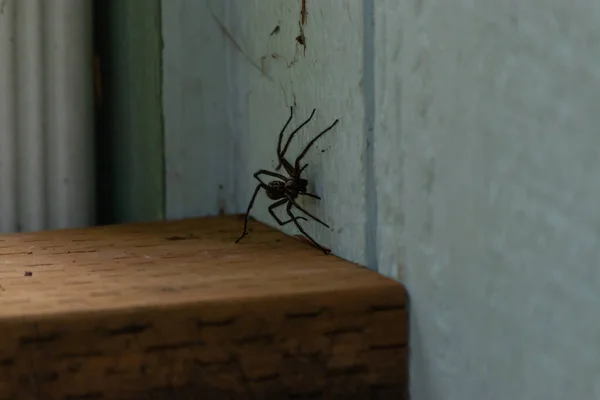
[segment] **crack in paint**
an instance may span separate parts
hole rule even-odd
[[[272,78],[255,62],[247,55],[241,46],[236,40],[228,29],[224,24],[214,13],[211,7],[208,7],[212,17],[215,21],[215,22],[219,27],[224,36],[229,40],[234,47],[256,70],[260,72],[261,75],[265,77],[272,82],[274,82]]]
[[[307,14],[306,5],[306,0],[301,0],[301,25],[305,25],[306,21]]]
[[[295,37],[296,42],[302,46],[303,46],[304,54],[305,56],[306,50],[306,37],[304,33],[304,26],[306,23],[306,17],[307,13],[306,8],[306,0],[301,0],[300,20],[298,21],[299,29],[299,34]]]

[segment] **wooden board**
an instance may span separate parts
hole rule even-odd
[[[401,284],[331,255],[327,256],[304,243],[253,221],[251,235],[239,244],[234,243],[243,221],[236,216],[134,224],[0,236],[0,399],[143,399],[184,398],[196,399],[295,398],[398,398],[405,390],[407,378],[407,317],[405,292]]]

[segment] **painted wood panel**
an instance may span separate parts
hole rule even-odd
[[[163,52],[163,105],[165,140],[165,184],[166,218],[178,218],[236,212],[233,173],[235,169],[234,149],[236,145],[235,132],[235,89],[232,85],[229,70],[231,49],[228,45],[227,36],[222,32],[213,15],[221,15],[232,6],[230,0],[210,2],[203,0],[162,0]]]
[[[256,184],[252,174],[260,168],[275,168],[277,136],[289,115],[289,107],[294,105],[295,115],[291,126],[297,126],[316,108],[315,117],[290,148],[290,154],[297,154],[311,138],[339,117],[340,123],[315,146],[305,159],[309,164],[306,174],[311,183],[311,189],[324,199],[320,202],[309,200],[301,202],[307,209],[326,221],[332,229],[326,229],[314,223],[306,223],[306,229],[318,240],[338,254],[354,261],[365,263],[365,145],[364,126],[365,104],[363,96],[363,7],[361,2],[323,2],[307,1],[303,12],[303,2],[269,0],[241,1],[173,1],[163,2],[163,25],[165,44],[165,111],[167,182],[167,216],[174,217],[244,211]],[[256,202],[253,215],[266,223],[275,224],[267,211],[268,202],[263,194]],[[295,229],[287,226],[285,232],[295,233]]]
[[[240,137],[240,150],[245,156],[239,164],[237,203],[241,211],[249,198],[255,185],[251,178],[252,173],[261,168],[275,168],[277,135],[288,115],[288,107],[295,104],[295,117],[291,125],[297,125],[307,118],[313,108],[318,109],[314,118],[298,136],[298,141],[291,146],[290,154],[298,153],[311,138],[339,117],[340,121],[333,131],[322,139],[305,159],[309,164],[306,175],[313,186],[312,190],[322,197],[321,201],[304,200],[301,204],[329,224],[332,229],[325,229],[315,223],[306,223],[307,229],[316,239],[349,259],[364,263],[365,217],[364,102],[362,92],[362,5],[358,2],[306,2],[306,25],[302,25],[301,2],[258,1],[238,3],[240,19],[234,35],[243,38],[242,47],[250,59],[262,62],[263,75],[247,64],[238,73],[238,88],[243,107]],[[265,221],[272,221],[266,210],[267,202],[263,195],[257,202],[254,215]],[[306,47],[297,42],[301,25]],[[280,25],[280,32],[272,36],[270,34],[276,25]],[[291,233],[296,231],[291,225],[285,231]],[[239,63],[245,62],[240,56]]]
[[[380,240],[380,268],[395,250],[404,269],[402,275],[411,296],[411,396],[420,399],[509,398],[538,399],[597,398],[600,394],[596,373],[600,368],[596,339],[600,333],[597,312],[599,241],[598,197],[600,192],[598,147],[600,75],[596,67],[600,58],[600,6],[591,0],[565,4],[561,1],[455,1],[428,0],[409,2],[382,1],[376,3],[376,100],[379,119],[375,131],[375,150],[380,238],[393,236],[395,240]],[[401,151],[401,159],[392,158],[391,151]],[[395,193],[401,197],[394,208]]]

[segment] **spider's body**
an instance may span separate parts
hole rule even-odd
[[[280,181],[272,181],[267,184],[267,188],[265,188],[265,192],[267,196],[268,197],[273,200],[278,200],[284,198],[286,193],[285,183]]]
[[[301,194],[305,194],[307,191],[308,181],[305,179],[301,179],[295,180],[291,179],[287,179],[286,181],[275,180],[268,183],[266,188],[264,188],[266,194],[269,198],[273,200],[277,200],[285,198],[288,196],[295,199]]]
[[[290,107],[290,116],[279,135],[277,151],[279,164],[276,170],[279,170],[283,166],[289,177],[276,172],[265,170],[259,170],[253,176],[260,182],[255,189],[247,210],[242,234],[236,241],[236,243],[247,235],[247,225],[250,211],[254,203],[256,197],[260,189],[264,190],[269,198],[276,201],[267,208],[272,217],[282,226],[287,224],[293,222],[303,235],[311,241],[319,248],[327,254],[330,252],[320,245],[304,231],[298,220],[306,220],[306,218],[294,216],[292,212],[292,205],[314,220],[329,228],[327,224],[311,214],[298,204],[296,200],[299,195],[304,195],[320,200],[319,196],[307,192],[308,184],[308,180],[300,177],[307,165],[300,167],[300,163],[302,159],[315,142],[324,134],[333,128],[338,123],[337,119],[327,128],[310,141],[301,153],[296,159],[293,166],[285,157],[285,153],[294,135],[305,125],[311,120],[316,110],[313,110],[309,118],[291,133],[283,149],[281,147],[283,134],[292,119],[294,109]],[[290,219],[286,221],[281,221],[274,212],[274,209],[283,205],[287,204],[286,211]],[[277,179],[266,183],[260,178],[260,174],[275,178]]]

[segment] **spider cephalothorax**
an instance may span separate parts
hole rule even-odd
[[[288,176],[275,172],[262,169],[256,172],[254,176],[259,182],[252,196],[245,215],[245,220],[242,235],[236,240],[236,244],[247,235],[247,226],[250,212],[259,191],[263,189],[269,198],[276,201],[268,207],[268,211],[280,226],[293,222],[300,232],[320,249],[328,255],[329,251],[319,244],[309,235],[305,231],[297,220],[308,220],[300,216],[295,216],[292,212],[292,207],[295,207],[314,220],[329,228],[327,224],[308,212],[295,201],[299,194],[321,200],[319,196],[307,192],[308,180],[300,177],[307,165],[300,166],[301,160],[316,141],[338,123],[338,119],[309,142],[304,149],[296,159],[293,165],[285,158],[285,154],[295,134],[313,118],[315,112],[314,108],[308,119],[291,133],[282,151],[281,148],[283,134],[293,116],[293,108],[290,106],[290,116],[279,134],[277,150],[278,162],[277,171],[283,166]],[[274,209],[286,204],[286,211],[290,219],[282,222],[274,213]],[[269,176],[277,179],[266,183],[262,180],[260,175]]]

